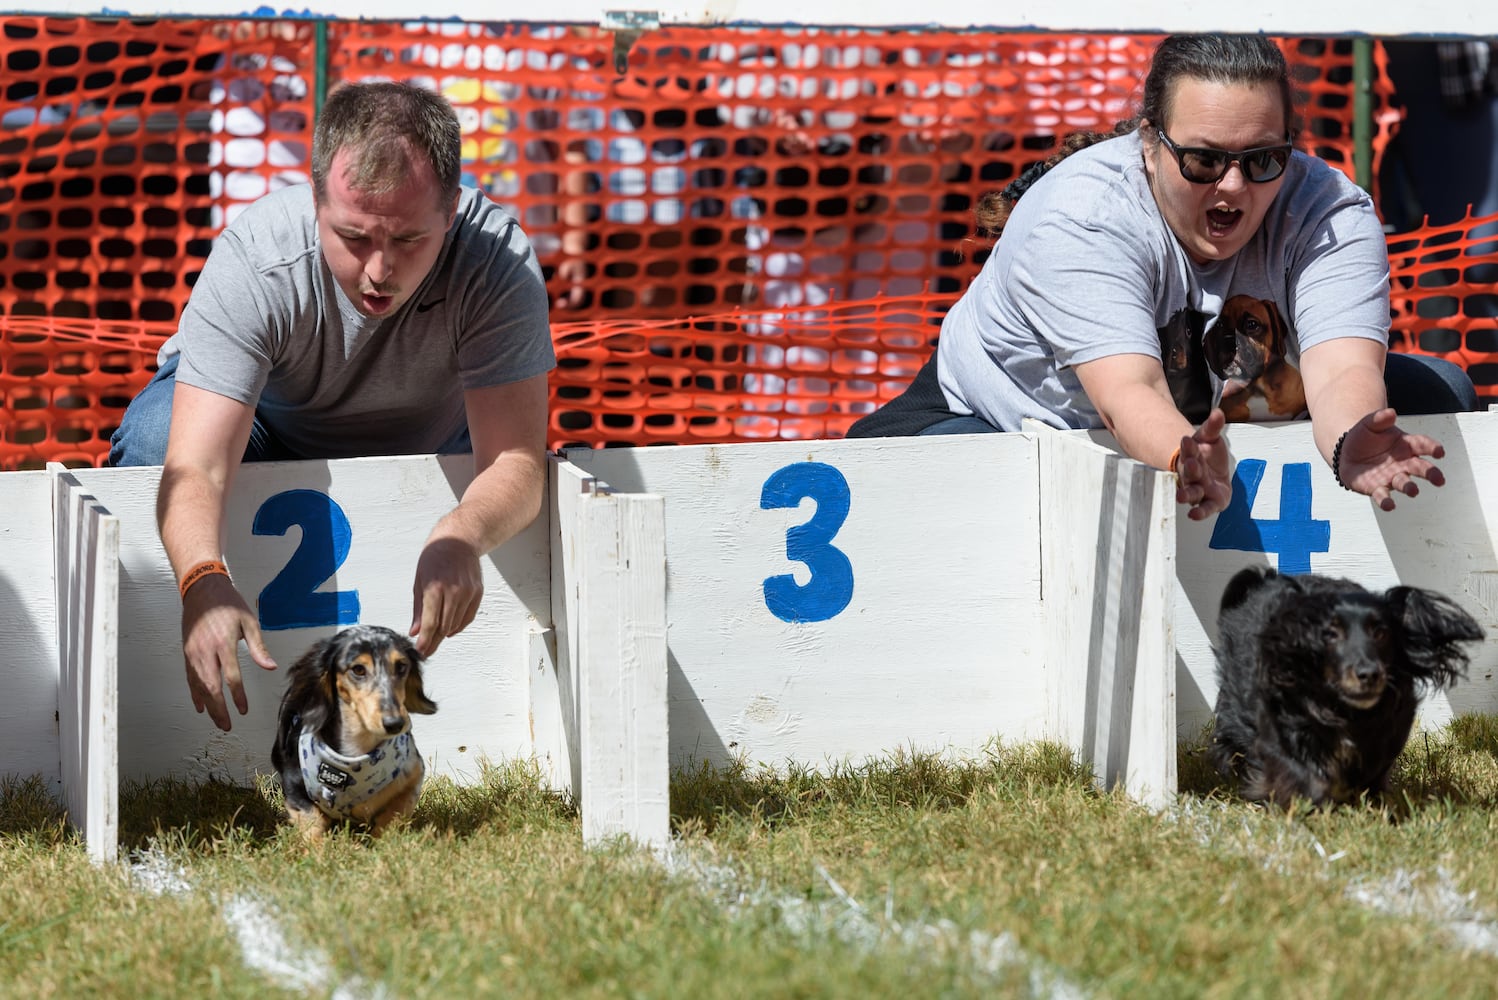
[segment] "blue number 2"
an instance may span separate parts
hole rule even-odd
[[[317,592],[317,588],[334,575],[349,553],[352,531],[347,516],[332,498],[321,492],[301,489],[282,492],[267,499],[254,516],[252,530],[255,535],[284,535],[292,525],[301,527],[301,541],[282,571],[259,593],[258,610],[261,629],[272,630],[355,624],[359,619],[360,605],[358,591]]]
[[[1285,574],[1304,574],[1311,572],[1310,553],[1330,551],[1330,521],[1311,518],[1311,479],[1309,463],[1286,463],[1282,469],[1279,520],[1255,520],[1250,514],[1267,465],[1264,460],[1246,459],[1239,462],[1233,476],[1233,492],[1228,506],[1218,516],[1209,545],[1212,549],[1278,553],[1278,570]]]
[[[816,512],[809,522],[787,529],[786,554],[789,560],[804,563],[812,574],[806,585],[799,585],[790,573],[764,579],[763,587],[766,606],[773,615],[787,622],[814,622],[828,620],[845,610],[853,596],[853,573],[850,561],[842,551],[829,544],[846,519],[850,509],[850,489],[844,476],[834,467],[822,463],[804,462],[783,467],[770,476],[762,488],[761,509],[797,508],[806,497],[816,501]]]

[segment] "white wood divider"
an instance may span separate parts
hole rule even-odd
[[[1173,617],[1176,631],[1179,736],[1194,739],[1211,719],[1217,691],[1213,646],[1221,595],[1228,580],[1246,565],[1270,566],[1284,572],[1312,572],[1347,577],[1376,591],[1399,584],[1435,589],[1460,603],[1487,629],[1487,641],[1471,646],[1472,662],[1466,682],[1422,700],[1417,725],[1422,728],[1440,727],[1457,714],[1498,712],[1498,491],[1498,413],[1400,417],[1400,427],[1441,441],[1446,455],[1437,461],[1447,481],[1440,489],[1421,482],[1419,497],[1396,497],[1396,510],[1383,513],[1366,497],[1339,488],[1316,447],[1308,421],[1279,424],[1229,424],[1225,436],[1235,461],[1235,507],[1200,523],[1178,516],[1175,529],[1176,578]],[[1116,449],[1116,443],[1102,432],[1091,432],[1099,442]]]
[[[1169,612],[1173,581],[1173,495],[1164,476],[1084,440],[1036,425],[1029,433],[869,441],[815,441],[567,453],[568,459],[617,487],[666,495],[673,757],[680,764],[703,758],[809,766],[882,756],[902,748],[971,755],[993,737],[1015,742],[1043,737],[1063,742],[1093,763],[1100,781],[1156,805],[1175,793],[1174,658]],[[789,567],[807,614],[770,608],[770,591]],[[814,605],[817,581],[840,580],[838,554],[848,587],[835,608]],[[820,523],[824,529],[813,545],[802,532]]]
[[[1032,421],[1026,427],[1039,435],[1042,497],[1040,543],[1047,647],[1048,715],[1051,737],[1075,750],[1103,788],[1121,786],[1131,796],[1153,807],[1163,806],[1177,791],[1174,632],[1173,622],[1175,510],[1174,485],[1171,477],[1077,436],[1058,432]]]
[[[99,862],[114,862],[118,853],[119,715],[118,678],[120,524],[62,465],[48,464],[54,483],[53,525],[56,548],[53,572],[57,613],[58,684],[56,697],[63,793],[70,823],[82,833],[90,857]]]
[[[232,731],[219,732],[206,715],[195,713],[185,681],[180,637],[181,603],[154,521],[160,468],[80,469],[72,474],[121,521],[120,670],[121,777],[127,781],[164,777],[243,783],[266,771],[288,668],[317,641],[356,621],[406,631],[412,619],[412,583],[418,558],[433,524],[456,504],[473,476],[468,456],[408,456],[393,458],[247,464],[236,475],[225,518],[224,554],[235,584],[261,622],[263,642],[281,669],[267,672],[251,662],[241,645],[240,665],[250,710],[242,717],[230,706]],[[447,639],[425,665],[425,685],[439,712],[413,719],[413,733],[431,771],[468,784],[480,779],[483,764],[530,754],[527,688],[534,629],[550,620],[550,577],[545,516],[481,562],[486,595],[477,616],[465,631]]]
[[[596,490],[583,496],[580,508],[583,549],[577,582],[581,615],[575,624],[581,673],[582,745],[585,774],[581,801],[584,841],[591,843],[623,833],[644,844],[664,847],[670,840],[665,591],[664,505],[660,497],[640,494],[616,495]]]
[[[665,533],[664,501],[657,495],[616,493],[569,462],[552,463],[552,489],[556,512],[553,525],[553,614],[557,627],[555,695],[547,697],[561,706],[566,736],[566,753],[582,816],[584,842],[593,844],[623,835],[645,846],[662,847],[670,840],[667,677]]]
[[[58,642],[60,630],[54,572],[58,544],[53,515],[55,485],[52,473],[42,470],[0,473],[0,583],[0,704],[0,773],[25,778],[40,777],[49,793],[60,800],[63,796],[58,725]]]

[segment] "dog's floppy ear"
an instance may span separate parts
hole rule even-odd
[[[338,645],[333,637],[316,642],[290,669],[287,690],[282,703],[283,725],[288,712],[300,716],[301,729],[319,730],[330,718],[335,697],[334,686]]]
[[[408,712],[418,714],[435,714],[438,706],[426,694],[423,687],[421,666],[419,660],[413,663],[413,667],[407,676],[405,683],[405,698],[404,702]]]
[[[1270,331],[1269,350],[1275,355],[1281,358],[1286,358],[1288,343],[1287,326],[1275,302],[1271,299],[1261,300]]]
[[[410,669],[405,680],[404,691],[404,704],[408,713],[421,714],[436,714],[437,704],[430,699],[424,691],[423,678],[424,659],[410,640],[405,636],[392,632],[402,654],[410,662]]]
[[[1402,649],[1416,678],[1438,688],[1449,687],[1465,675],[1471,655],[1459,644],[1484,639],[1485,632],[1476,620],[1455,602],[1441,594],[1423,588],[1397,586],[1386,592],[1386,599],[1394,612],[1402,632]]]
[[[1222,595],[1219,614],[1240,606],[1251,593],[1279,575],[1275,569],[1262,566],[1251,566],[1239,571],[1227,584]]]
[[[1237,348],[1237,343],[1232,321],[1229,317],[1228,306],[1225,305],[1222,313],[1217,320],[1204,334],[1202,341],[1204,355],[1209,368],[1221,379],[1227,379],[1229,367],[1235,359]]]

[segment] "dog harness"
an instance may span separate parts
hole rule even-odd
[[[313,732],[304,730],[298,740],[301,772],[309,797],[327,814],[341,820],[355,820],[353,810],[378,794],[395,781],[410,772],[420,759],[409,731],[385,740],[365,755],[352,757],[338,753]]]

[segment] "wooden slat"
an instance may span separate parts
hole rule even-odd
[[[1043,502],[1040,538],[1043,571],[1044,619],[1049,645],[1046,667],[1052,736],[1079,752],[1103,787],[1122,786],[1132,797],[1152,805],[1162,805],[1176,793],[1175,653],[1171,603],[1174,591],[1174,487],[1172,478],[1075,436],[1054,432],[1037,424],[1030,428],[1039,434]]]
[[[581,805],[584,841],[594,843],[623,835],[643,845],[664,846],[670,838],[664,504],[657,495],[593,493],[582,495],[579,513],[579,614],[576,624],[580,685],[582,778]]]
[[[90,856],[99,862],[114,861],[118,852],[119,716],[118,707],[120,522],[90,495],[73,474],[54,467],[54,537],[57,545],[54,572],[58,613],[59,660],[57,702],[63,796],[71,823],[83,834]]]

